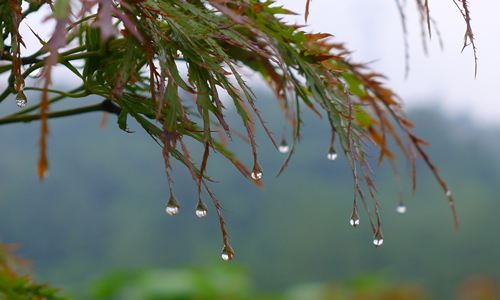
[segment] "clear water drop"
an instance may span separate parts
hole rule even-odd
[[[166,209],[166,213],[172,216],[178,214],[179,210],[179,207],[173,206],[167,206]]]
[[[403,204],[399,204],[396,209],[396,210],[399,214],[403,214],[406,213],[407,209],[407,207]]]
[[[376,247],[379,247],[383,244],[384,240],[382,239],[375,239],[374,238],[373,243]]]
[[[350,220],[350,222],[349,220],[351,226],[355,227],[359,226],[360,222],[359,215],[358,215],[356,207],[354,207],[353,210]]]
[[[327,159],[333,161],[337,159],[338,155],[337,153],[333,147],[331,147],[328,152],[327,155]]]
[[[288,153],[290,148],[289,147],[288,145],[280,145],[279,148],[279,152],[283,154],[284,154]]]
[[[262,172],[255,172],[255,171],[251,173],[251,175],[252,179],[256,180],[260,180],[261,179],[263,175]]]
[[[198,218],[202,218],[206,216],[207,216],[208,210],[205,204],[200,200],[197,205],[195,213]]]
[[[263,174],[261,170],[258,168],[254,168],[254,169],[251,174],[251,178],[256,181],[262,179]]]
[[[450,198],[452,195],[452,194],[451,190],[447,190],[446,193],[446,197]]]
[[[199,209],[197,209],[196,212],[195,211],[197,217],[202,218],[206,216],[207,214],[207,210]]]
[[[173,195],[172,193],[167,203],[166,210],[165,208],[166,213],[172,216],[177,215],[180,209],[180,206],[177,200]]]
[[[230,261],[232,260],[234,256],[234,252],[232,248],[229,246],[224,246],[224,247],[221,253],[221,258],[225,261]]]
[[[383,244],[384,240],[380,230],[379,228],[375,234],[375,236],[373,242],[373,243],[376,247],[380,247]]]
[[[27,104],[27,98],[23,91],[21,89],[17,94],[15,99],[16,101],[17,106],[20,108],[24,108]]]
[[[359,218],[356,219],[352,218],[350,220],[350,225],[354,227],[355,227],[359,226],[360,222]]]
[[[285,154],[289,152],[290,148],[285,139],[283,139],[280,144],[278,148],[278,149],[280,153]]]

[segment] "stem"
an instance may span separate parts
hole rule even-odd
[[[60,55],[59,60],[60,61],[64,61],[62,60],[68,61],[86,58],[89,57],[96,55],[100,55],[98,51],[89,51],[87,52],[74,54],[66,56]],[[44,61],[40,61],[40,62],[34,64],[25,71],[22,75],[25,78],[34,71],[44,66]],[[0,102],[4,101],[8,96],[11,92],[12,84],[14,79],[11,74],[10,78],[9,79],[9,85],[0,96]],[[68,51],[73,51],[74,49],[70,50],[69,50],[65,53],[68,53]]]
[[[79,108],[66,110],[55,112],[51,112],[47,114],[47,118],[51,119],[77,115],[88,113],[92,112],[101,111],[107,112],[119,115],[121,108],[116,105],[110,100],[105,100],[100,103],[92,105]],[[35,115],[16,115],[2,119],[0,119],[0,125],[15,123],[20,123],[22,122],[27,123],[41,119],[41,114]]]
[[[61,100],[67,97],[77,98],[81,98],[89,95],[91,94],[87,92],[83,92],[79,94],[73,94],[83,89],[83,86],[82,86],[72,90],[67,93],[61,93],[59,90],[59,95],[49,100],[49,104],[52,104]],[[40,103],[29,107],[25,109],[20,110],[4,118],[8,118],[12,116],[16,116],[23,115],[38,109],[40,107]]]
[[[39,59],[35,56],[30,56],[26,57],[21,57],[21,63],[22,65],[26,65],[36,63],[41,61],[41,59]],[[4,53],[1,57],[0,55],[0,60],[11,61],[13,60],[12,56],[10,54],[6,53]]]
[[[89,95],[89,93],[88,92],[84,92],[77,94],[76,94],[73,92],[66,92],[58,90],[52,89],[46,89],[47,92],[52,93],[58,94],[58,95],[70,98],[81,98]],[[28,91],[30,90],[35,91],[39,91],[41,92],[45,90],[43,88],[33,87],[26,87],[25,86],[24,91]]]

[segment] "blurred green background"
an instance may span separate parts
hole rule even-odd
[[[453,189],[462,223],[459,231],[454,230],[450,211],[442,192],[422,162],[418,162],[418,187],[415,197],[411,196],[406,162],[401,161],[400,168],[408,211],[403,215],[397,214],[398,194],[397,182],[387,166],[377,168],[375,178],[379,188],[385,239],[384,245],[378,249],[372,245],[372,235],[365,215],[361,212],[361,227],[354,229],[348,225],[353,197],[351,172],[343,156],[333,162],[326,160],[329,132],[325,122],[306,111],[303,138],[287,171],[279,179],[275,176],[284,156],[272,148],[261,131],[259,148],[265,183],[263,192],[256,188],[219,157],[213,157],[208,164],[209,175],[218,181],[212,187],[223,203],[236,258],[230,265],[220,260],[221,240],[214,211],[209,211],[209,217],[201,220],[195,216],[196,192],[190,176],[179,164],[175,165],[175,191],[181,203],[181,213],[175,217],[166,216],[164,207],[168,194],[160,148],[132,121],[128,126],[136,133],[128,134],[118,129],[112,115],[106,128],[99,128],[100,114],[51,121],[49,146],[50,176],[40,185],[35,173],[39,123],[0,127],[1,152],[0,161],[0,243],[20,243],[19,255],[31,260],[37,278],[61,288],[76,299],[431,299],[494,299],[500,276],[499,202],[500,174],[500,129],[475,124],[464,117],[451,117],[435,108],[410,111],[418,133],[431,143],[429,153]],[[271,96],[262,91],[257,94],[262,112],[279,138],[284,121]],[[251,162],[250,148],[236,139],[231,147],[246,164]],[[201,149],[194,147],[193,156],[201,160]]]

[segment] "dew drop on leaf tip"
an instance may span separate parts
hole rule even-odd
[[[336,151],[332,148],[331,148],[327,154],[327,159],[333,161],[337,159],[338,155]]]
[[[221,258],[225,261],[231,261],[233,258],[234,254],[232,250],[233,249],[229,249],[226,247],[224,247],[221,254]]]
[[[360,221],[356,206],[355,208],[354,206],[353,211],[349,222],[351,226],[355,227],[359,226],[360,222]]]
[[[289,152],[290,148],[286,141],[286,140],[283,139],[278,148],[279,152],[283,154],[285,154]]]
[[[27,98],[23,91],[21,89],[17,94],[15,99],[16,101],[16,105],[20,108],[24,108],[27,104]]]
[[[253,172],[252,170],[251,177],[252,179],[256,180],[260,180],[262,178],[263,174],[261,171],[254,170]]]
[[[208,211],[206,205],[202,202],[200,201],[197,206],[195,212],[195,213],[198,218],[202,218],[206,216],[207,216]]]
[[[377,247],[379,247],[383,244],[384,240],[380,238],[381,239],[376,238],[373,240],[373,244]]]
[[[360,222],[359,218],[351,218],[350,221],[350,225],[354,227],[355,227],[359,226]]]
[[[166,213],[172,216],[178,214],[179,210],[179,207],[173,206],[167,206],[166,209]]]
[[[401,214],[405,214],[407,210],[407,207],[403,204],[399,204],[401,205],[398,205],[396,209],[397,213]]]
[[[173,216],[177,214],[178,214],[180,207],[178,202],[176,198],[172,195],[171,195],[167,203],[166,209],[165,210],[167,214]]]
[[[373,243],[376,247],[380,247],[384,242],[383,236],[382,235],[380,231],[378,229],[376,233],[375,232],[375,236],[373,242]]]

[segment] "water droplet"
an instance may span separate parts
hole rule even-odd
[[[166,209],[166,213],[172,216],[178,214],[179,210],[179,207],[173,206],[167,206]]]
[[[251,174],[252,179],[256,180],[260,180],[261,179],[263,175],[262,172],[259,172],[253,171]]]
[[[206,216],[207,216],[208,210],[205,204],[200,200],[197,205],[195,213],[198,218],[202,218]]]
[[[224,246],[221,254],[221,258],[225,261],[230,261],[232,260],[234,256],[234,252],[232,248],[228,245],[226,246]]]
[[[333,161],[337,159],[338,155],[334,148],[332,146],[329,150],[328,154],[327,155],[327,159]]]
[[[256,181],[261,179],[263,175],[262,171],[259,166],[260,165],[256,164],[255,165],[251,174],[251,178]]]
[[[359,226],[360,222],[359,216],[358,215],[357,210],[358,209],[354,208],[351,216],[350,223],[351,226],[355,227]]]
[[[376,247],[380,247],[383,243],[384,240],[382,239],[374,239],[373,243]]]
[[[290,149],[290,148],[285,139],[284,138],[281,142],[281,143],[278,148],[279,152],[283,154],[288,153]]]
[[[279,148],[279,152],[284,154],[288,153],[289,149],[289,146],[287,145],[280,145]]]
[[[166,213],[172,216],[178,214],[180,207],[180,206],[177,200],[173,195],[172,193],[167,203],[166,210],[165,208]]]
[[[396,209],[396,210],[399,214],[403,214],[406,213],[407,209],[407,207],[403,204],[399,204]]]
[[[452,195],[452,194],[451,190],[447,190],[446,193],[446,197],[450,198]]]
[[[375,236],[373,242],[373,243],[376,247],[380,247],[383,244],[384,240],[382,235],[380,231],[380,229],[379,228],[375,234]]]
[[[21,90],[17,93],[16,98],[16,103],[19,108],[24,108],[27,104],[27,98],[23,91]]]

